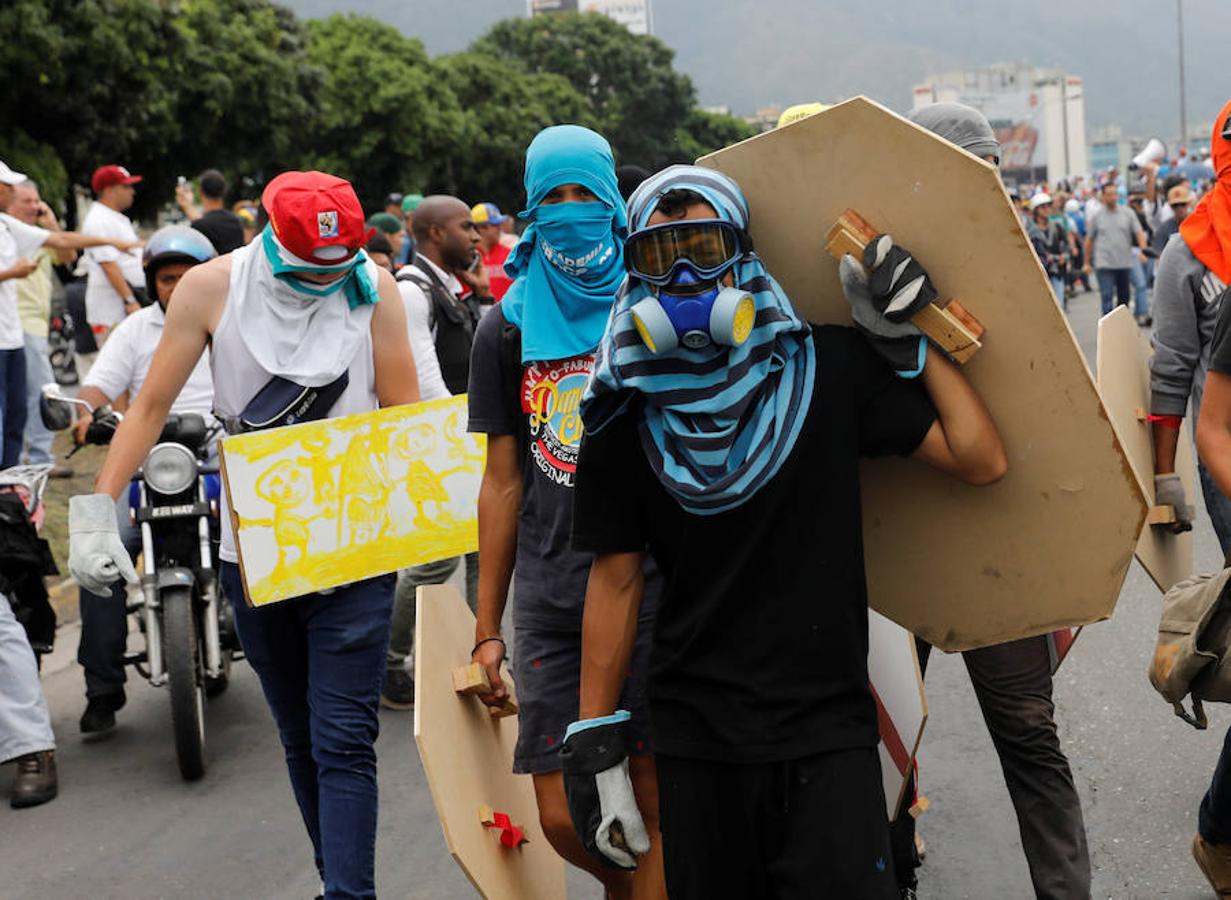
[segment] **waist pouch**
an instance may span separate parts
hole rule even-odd
[[[280,376],[274,377],[252,398],[237,417],[218,417],[229,435],[285,426],[324,419],[349,384],[349,373],[345,370],[337,379],[328,384],[316,387],[305,387]]]
[[[1231,702],[1231,606],[1231,593],[1228,589],[1231,572],[1229,567],[1218,574],[1197,576],[1176,584],[1165,594],[1156,647],[1149,675],[1152,684],[1166,700],[1172,703],[1177,715],[1196,728],[1205,729],[1208,723],[1201,701]],[[1190,715],[1183,706],[1184,698],[1191,694],[1193,711]]]

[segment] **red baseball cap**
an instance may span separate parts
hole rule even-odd
[[[139,175],[133,175],[124,167],[112,164],[99,167],[93,174],[91,181],[92,188],[95,193],[99,193],[106,188],[115,185],[133,185],[142,181],[143,177]]]
[[[279,242],[291,253],[305,261],[325,266],[337,265],[355,255],[365,244],[375,230],[366,228],[362,208],[351,184],[342,178],[318,171],[289,171],[276,176],[265,188],[262,195],[262,205],[268,213],[271,227]]]

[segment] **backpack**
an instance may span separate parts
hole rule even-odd
[[[1176,715],[1197,729],[1205,729],[1208,724],[1202,701],[1231,702],[1231,626],[1231,567],[1218,573],[1193,577],[1176,584],[1164,596],[1156,648],[1149,673],[1150,682],[1174,708]],[[1192,714],[1186,711],[1182,702],[1189,693],[1192,697]]]

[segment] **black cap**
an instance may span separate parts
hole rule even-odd
[[[400,207],[403,200],[403,194],[399,192],[394,192],[389,194],[385,197],[383,205],[387,207],[392,205]]]

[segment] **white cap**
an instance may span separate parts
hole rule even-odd
[[[1052,202],[1052,197],[1045,192],[1038,192],[1031,197],[1029,203],[1029,207],[1032,212],[1041,206]]]
[[[13,170],[6,164],[0,160],[0,182],[12,186],[25,182],[29,178],[23,173],[17,172]]]

